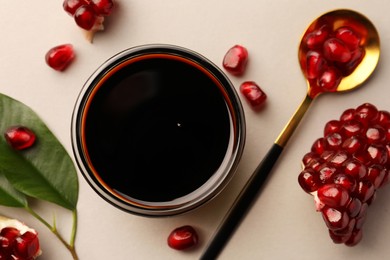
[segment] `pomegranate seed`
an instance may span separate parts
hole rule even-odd
[[[78,8],[83,5],[87,5],[89,3],[85,0],[64,0],[63,4],[63,8],[69,15],[73,16]]]
[[[223,66],[226,70],[234,75],[238,75],[236,76],[242,75],[245,71],[247,65],[248,59],[248,52],[246,48],[244,46],[240,45],[235,45],[229,49],[225,55],[223,59]]]
[[[351,53],[351,58],[348,62],[341,64],[337,64],[341,72],[342,70],[343,75],[346,76],[350,75],[357,67],[361,62],[362,61],[365,54],[365,50],[361,48],[357,49]]]
[[[340,40],[336,38],[330,38],[324,43],[323,48],[324,55],[327,60],[340,62],[344,63],[349,61],[350,60],[352,56],[351,52],[345,44]]]
[[[332,120],[327,123],[326,124],[324,128],[324,136],[326,136],[330,134],[340,132],[340,130],[342,125],[339,121],[335,120]]]
[[[14,252],[17,258],[18,257],[24,259],[29,259],[35,256],[39,251],[40,245],[39,247],[39,242],[37,234],[28,231],[16,238],[15,247]]]
[[[21,150],[29,148],[35,143],[36,138],[35,133],[26,127],[20,126],[15,126],[8,128],[4,134],[4,135],[7,142],[11,147],[17,150]]]
[[[312,169],[304,169],[300,174],[298,178],[299,183],[304,190],[308,193],[310,193],[317,190],[322,185],[321,181],[318,176]]]
[[[188,225],[174,229],[169,235],[167,241],[169,246],[174,249],[178,250],[182,250],[195,246],[198,242],[198,236],[196,230],[192,227]]]
[[[345,43],[350,50],[352,51],[356,50],[359,46],[360,45],[361,37],[355,33],[355,32],[352,28],[348,27],[344,26],[346,27],[341,27],[337,29],[335,33],[335,37]]]
[[[114,6],[114,4],[112,0],[92,0],[91,3],[92,6],[97,14],[100,15],[106,16],[110,15]]]
[[[305,42],[308,48],[311,49],[315,49],[319,47],[322,47],[323,44],[327,38],[330,32],[330,30],[329,25],[325,24],[318,29],[308,34],[305,38]]]
[[[97,16],[92,6],[87,5],[83,5],[77,9],[74,15],[74,18],[77,25],[82,28],[88,31],[92,29],[94,27],[95,23],[97,20]]]
[[[70,44],[65,44],[54,47],[48,51],[45,57],[46,62],[49,66],[55,70],[62,71],[66,69],[70,64],[73,60],[75,56],[73,48],[74,47]]]
[[[322,211],[323,220],[324,219],[326,224],[330,230],[340,230],[346,228],[350,220],[348,214],[345,212],[340,211],[336,209],[327,207],[324,207]]]
[[[366,220],[368,207],[374,202],[377,195],[376,191],[390,181],[389,173],[390,165],[390,113],[378,110],[374,105],[367,103],[361,105],[355,109],[348,109],[344,111],[338,120],[331,120],[324,126],[324,136],[317,139],[313,144],[309,153],[305,154],[302,160],[304,167],[298,177],[298,182],[304,191],[313,195],[317,210],[320,211],[328,228],[331,239],[336,243],[343,243],[348,246],[355,246],[362,238],[362,227]]]
[[[350,199],[349,193],[342,186],[333,184],[327,184],[329,185],[325,185],[318,189],[318,193],[317,194],[320,201],[326,205],[332,207],[340,208],[341,207],[345,207],[347,203]]]
[[[319,76],[318,81],[318,86],[322,88],[324,90],[329,92],[333,92],[336,91],[341,81],[342,77],[341,73],[335,68],[333,67],[329,67],[325,69],[324,70],[321,76]]]
[[[326,64],[325,60],[322,55],[318,52],[314,51],[311,51],[307,53],[306,62],[306,77],[309,79],[315,79],[320,76]]]
[[[252,81],[245,81],[247,82],[243,82],[240,86],[240,91],[244,96],[249,103],[255,108],[260,106],[264,103],[267,98],[267,96],[263,90],[254,82]]]

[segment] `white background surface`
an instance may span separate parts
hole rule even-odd
[[[153,219],[135,216],[116,209],[97,196],[80,174],[79,222],[76,246],[81,260],[99,259],[197,259],[235,197],[305,95],[306,85],[297,61],[297,46],[303,32],[312,20],[323,13],[338,8],[354,9],[368,16],[376,26],[381,36],[382,50],[380,63],[373,77],[362,88],[346,94],[321,96],[313,105],[282,155],[265,189],[221,255],[220,259],[385,259],[389,256],[390,220],[390,186],[379,191],[377,201],[370,207],[362,242],[353,248],[333,244],[319,213],[315,212],[311,197],[303,192],[297,182],[301,158],[310,148],[313,141],[319,136],[326,121],[337,118],[346,108],[355,107],[365,102],[371,102],[381,109],[390,110],[390,73],[390,2],[383,0],[342,0],[334,1],[312,0],[238,0],[116,0],[117,7],[108,21],[105,32],[97,34],[93,44],[88,43],[74,22],[62,9],[62,0],[16,1],[2,1],[0,9],[0,91],[28,105],[38,113],[64,145],[71,155],[70,124],[74,103],[84,82],[101,63],[116,53],[132,46],[153,43],[168,43],[190,48],[204,55],[220,66],[225,53],[233,44],[242,44],[248,48],[250,56],[247,73],[241,78],[229,76],[237,88],[244,80],[255,80],[268,95],[267,105],[260,112],[255,112],[243,101],[247,121],[247,143],[238,171],[230,184],[219,196],[207,205],[188,214],[169,218]],[[22,210],[0,207],[0,212],[20,219],[35,227],[40,232],[44,260],[71,259],[70,255],[48,230]],[[167,247],[166,238],[172,229],[185,224],[193,225],[199,231],[200,245],[188,252],[177,252]],[[63,73],[53,71],[44,63],[44,54],[53,46],[65,43],[73,43],[77,57],[73,64]],[[50,204],[38,203],[34,207],[50,219],[55,213],[60,231],[67,239],[71,217],[68,212]]]

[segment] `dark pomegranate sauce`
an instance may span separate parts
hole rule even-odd
[[[82,126],[83,141],[89,162],[92,166],[95,176],[102,182],[104,186],[120,196],[134,200],[154,202],[170,201],[188,194],[202,186],[219,168],[227,152],[232,129],[231,116],[222,89],[211,75],[195,63],[173,55],[150,54],[123,63],[111,71],[100,80],[86,103]]]

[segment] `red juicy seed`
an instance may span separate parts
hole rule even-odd
[[[355,179],[350,175],[349,175],[341,173],[340,174],[336,174],[333,178],[333,182],[338,185],[343,187],[346,190],[350,192],[351,192],[355,190],[357,186],[357,183]]]
[[[310,169],[313,169],[314,171],[318,171],[321,166],[324,162],[324,160],[322,158],[318,157],[319,158],[314,158],[309,162],[311,163],[308,163],[306,167]]]
[[[378,114],[377,120],[379,124],[383,127],[387,127],[389,125],[390,121],[390,113],[386,111],[379,111]]]
[[[63,4],[63,8],[69,15],[73,16],[78,8],[83,5],[87,5],[88,4],[86,0],[64,0]]]
[[[325,69],[321,75],[318,80],[318,86],[322,88],[323,90],[328,92],[332,92],[336,91],[341,81],[342,77],[341,73],[334,67],[329,67]]]
[[[351,51],[352,51],[358,48],[360,44],[361,38],[352,28],[348,27],[341,27],[336,30],[335,35],[336,38],[344,42],[348,47]]]
[[[252,106],[256,108],[257,107],[261,106],[265,101],[267,99],[267,95],[265,93],[255,82],[251,81],[247,81],[243,83],[242,83],[240,87],[240,91]]]
[[[315,79],[319,77],[322,73],[326,64],[326,62],[322,55],[318,52],[314,51],[310,51],[307,53],[306,60],[306,77],[309,79]]]
[[[317,190],[322,184],[320,179],[319,178],[318,174],[317,174],[311,169],[305,169],[300,173],[298,177],[298,181],[303,190],[307,192],[308,193],[310,193]]]
[[[320,138],[316,140],[313,144],[311,150],[313,152],[320,155],[326,150],[326,142],[324,138]]]
[[[333,133],[333,134],[328,135],[325,140],[326,140],[326,147],[328,147],[330,149],[335,150],[339,149],[343,142],[342,136],[341,135],[337,133]]]
[[[362,61],[365,54],[365,50],[361,48],[358,49],[357,49],[353,52],[350,54],[352,55],[350,60],[349,61],[345,63],[337,64],[339,66],[337,66],[345,77],[351,74],[357,67],[361,62]]]
[[[340,121],[336,120],[332,120],[328,122],[327,122],[324,128],[324,136],[326,136],[333,133],[337,133],[340,132],[341,126],[342,126]]]
[[[335,153],[334,151],[328,150],[326,151],[324,151],[321,155],[320,157],[322,157],[320,158],[327,162],[332,159]]]
[[[325,185],[318,189],[318,191],[317,195],[321,202],[328,206],[336,208],[341,208],[345,206],[346,206],[347,202],[349,202],[350,198],[348,191],[341,186],[333,184],[327,184],[329,185]]]
[[[324,164],[319,170],[319,177],[322,182],[322,183],[326,183],[330,180],[332,180],[332,177],[337,173],[337,169],[334,167],[329,166],[326,164]]]
[[[342,128],[342,134],[348,137],[355,136],[361,133],[364,129],[363,125],[358,121],[356,120],[351,120],[345,122]]]
[[[96,21],[97,17],[95,12],[92,6],[87,5],[83,5],[77,9],[74,15],[74,18],[77,25],[82,28],[86,30],[91,30],[93,27]]]
[[[322,47],[323,44],[327,38],[330,30],[329,25],[324,25],[319,28],[320,29],[315,30],[308,34],[305,38],[305,42],[306,44],[309,49],[314,49],[320,47]]]
[[[355,198],[352,198],[350,202],[347,206],[347,211],[350,217],[353,218],[357,216],[361,211],[362,207],[362,203],[359,199]]]
[[[327,226],[330,230],[340,230],[346,228],[350,220],[346,212],[337,210],[337,209],[332,208],[328,207],[325,206],[322,210],[322,215],[325,222]]]
[[[101,15],[106,16],[110,15],[114,6],[114,4],[112,0],[92,0],[91,4],[97,14]]]
[[[345,44],[340,40],[336,38],[331,38],[327,40],[326,40],[323,46],[323,52],[326,59],[332,61],[340,62],[344,63],[349,61],[350,60],[352,56],[351,52]]]
[[[37,234],[27,231],[29,232],[26,232],[16,239],[15,250],[14,250],[16,256],[24,259],[28,259],[34,257],[39,251],[40,246],[39,245],[39,241],[37,235]]]
[[[337,167],[341,167],[344,163],[345,162],[346,162],[348,158],[348,154],[346,152],[342,151],[338,151],[330,158],[329,158],[328,162]]]
[[[329,234],[334,243],[339,244],[346,243],[344,242],[348,241],[351,236],[351,234],[343,235],[343,234],[341,235],[336,233],[335,231],[329,230]]]
[[[64,70],[68,67],[75,57],[73,47],[71,44],[65,44],[54,47],[48,51],[45,57],[46,63],[52,68],[59,71],[63,71]]]
[[[376,127],[369,127],[366,131],[366,136],[368,143],[372,144],[373,143],[379,143],[384,141],[386,136],[385,135],[385,131],[382,127],[378,126],[374,126]]]
[[[348,224],[344,229],[338,230],[333,231],[335,235],[336,234],[346,236],[350,237],[350,236],[352,233],[355,227],[356,223],[356,219],[351,219]]]
[[[364,149],[363,141],[358,137],[357,136],[353,136],[353,137],[348,138],[343,142],[342,147],[344,150],[350,154],[353,154],[362,149]]]
[[[371,182],[367,181],[362,181],[358,183],[357,192],[357,196],[363,203],[369,200],[373,195],[375,191],[375,187],[374,186]]]
[[[358,229],[360,230],[354,230],[349,240],[345,242],[345,245],[350,246],[354,246],[360,242],[362,238],[362,230]]]
[[[224,57],[223,62],[223,67],[229,72],[235,75],[242,75],[245,71],[247,65],[248,59],[248,52],[246,48],[240,45],[236,45],[234,46],[228,50]]]
[[[308,152],[310,153],[305,154],[302,160],[302,162],[304,165],[305,166],[309,164],[311,162],[316,159],[318,159],[321,157],[317,156],[319,155],[313,152]]]
[[[32,131],[26,127],[20,126],[15,126],[8,128],[4,134],[4,135],[7,142],[12,148],[17,150],[21,150],[29,148],[35,143],[36,137],[33,131]]]
[[[353,119],[354,119],[355,115],[355,109],[348,109],[344,111],[340,117],[340,121],[345,122],[349,121]]]
[[[183,250],[191,247],[197,244],[198,242],[198,237],[197,233],[193,227],[187,225],[174,229],[170,234],[167,241],[169,246],[177,250]]]
[[[376,120],[378,120],[377,119],[379,115],[377,108],[373,105],[369,103],[365,103],[356,108],[356,112],[355,113],[357,118],[365,125],[367,125]]]
[[[375,189],[378,189],[381,185],[386,175],[387,170],[382,166],[380,165],[373,165],[369,167],[368,170],[366,178],[367,179],[374,185]]]
[[[352,159],[345,164],[344,171],[345,174],[353,176],[354,178],[358,180],[363,178],[365,177],[367,173],[367,169],[365,165],[360,162],[360,161]]]
[[[388,159],[388,154],[386,148],[381,145],[375,145],[375,144],[370,146],[367,148],[367,152],[366,161],[367,159],[366,165],[376,164],[380,164],[383,165],[387,163]]]
[[[3,251],[8,253],[9,254],[10,254],[13,248],[14,243],[16,239],[20,234],[19,230],[15,229],[17,228],[10,227],[6,227],[2,229],[0,235],[0,251]]]

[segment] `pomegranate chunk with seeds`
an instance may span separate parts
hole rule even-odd
[[[39,242],[38,233],[34,229],[30,228],[24,224],[19,221],[14,219],[10,219],[0,216],[0,259],[11,260],[32,260],[36,258],[41,255],[41,251]]]
[[[167,241],[169,246],[170,247],[177,250],[184,250],[194,246],[197,245],[198,241],[198,236],[196,231],[192,226],[186,225],[185,226],[179,227],[173,230],[168,237]]]
[[[323,218],[328,228],[331,239],[336,243],[343,243],[348,246],[353,246],[359,243],[363,236],[362,228],[366,219],[368,206],[372,204],[376,196],[376,191],[389,182],[390,157],[390,139],[385,137],[390,130],[389,113],[385,111],[379,111],[373,104],[365,103],[355,109],[344,110],[339,120],[332,120],[325,124],[324,131],[324,136],[316,140],[313,144],[310,151],[302,158],[304,168],[298,177],[298,183],[304,191],[314,196],[316,209],[321,212]]]
[[[254,82],[252,81],[244,81],[240,86],[240,91],[246,99],[251,105],[252,107],[257,108],[259,107],[266,101],[267,97],[266,93]]]
[[[223,62],[223,66],[226,70],[232,74],[237,76],[242,75],[245,71],[247,65],[248,59],[248,52],[246,48],[244,46],[240,45],[235,45],[228,50],[224,57]]]
[[[94,35],[97,31],[101,31],[104,30],[104,22],[105,18],[111,14],[114,7],[114,3],[113,0],[64,0],[63,4],[63,8],[69,15],[73,17],[75,21],[78,26],[86,31],[86,36],[88,40],[92,42]]]
[[[35,143],[36,137],[34,132],[28,128],[23,126],[15,126],[8,128],[4,134],[4,136],[7,142],[13,149],[18,150],[23,150],[31,147]]]
[[[56,46],[52,48],[46,53],[45,60],[48,65],[49,66],[55,70],[60,71],[64,71],[71,63],[74,59],[75,55],[73,47],[71,44],[64,44],[62,45]]]
[[[303,51],[300,55],[300,63],[312,89],[309,94],[312,98],[323,92],[332,92],[336,91],[343,77],[350,75],[361,62],[365,54],[365,50],[362,46],[364,40],[360,34],[364,35],[364,32],[362,32],[351,22],[348,26],[344,25],[338,25],[332,20],[319,22],[313,29],[308,31],[304,36],[302,44]]]

